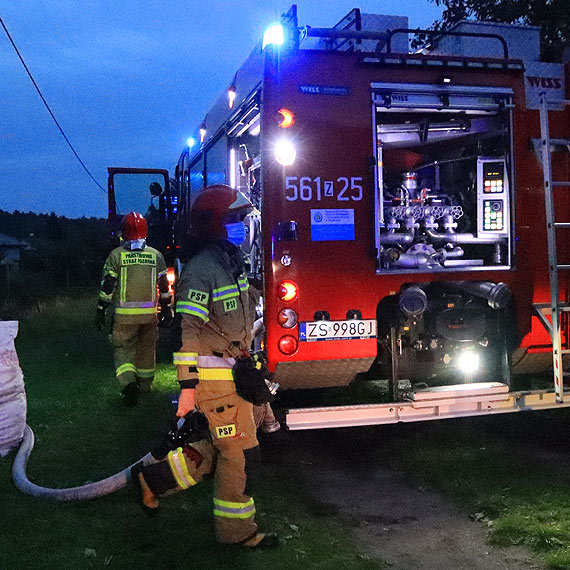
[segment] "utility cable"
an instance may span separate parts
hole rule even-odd
[[[106,193],[106,191],[94,177],[76,151],[60,125],[38,86],[17,47],[1,17],[0,18],[0,22],[5,32],[17,55],[25,69],[36,90],[45,106],[66,142],[77,159],[83,168],[92,180],[102,191]]]

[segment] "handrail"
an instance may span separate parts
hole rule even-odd
[[[321,37],[337,39],[354,39],[367,40],[365,39],[384,41],[386,40],[386,32],[368,31],[361,31],[345,29],[323,28],[314,28],[310,26],[306,26],[302,29],[306,32],[306,37]]]
[[[508,47],[504,38],[497,34],[490,34],[474,32],[463,32],[439,30],[426,30],[420,29],[398,28],[400,29],[388,30],[387,33],[387,53],[391,53],[391,44],[392,36],[398,33],[409,33],[433,35],[465,36],[468,37],[478,37],[498,40],[502,43],[504,54],[504,59],[508,59]]]

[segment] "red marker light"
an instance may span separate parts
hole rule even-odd
[[[170,285],[174,284],[176,277],[174,268],[168,268],[167,275],[167,279]]]
[[[294,117],[294,113],[288,109],[284,108],[278,110],[276,114],[277,124],[280,128],[286,129],[291,127],[295,121]]]
[[[278,344],[279,349],[283,354],[287,355],[291,355],[296,352],[298,346],[298,342],[296,338],[292,336],[288,335],[279,339]]]
[[[297,286],[294,282],[290,281],[284,281],[280,283],[278,291],[278,297],[282,300],[288,302],[292,301],[296,299],[298,294],[298,290]]]

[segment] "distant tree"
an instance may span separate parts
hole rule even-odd
[[[448,28],[462,20],[492,21],[541,26],[541,43],[542,59],[546,61],[557,62],[561,61],[562,53],[564,49],[570,46],[570,5],[569,0],[428,0],[438,6],[444,7],[441,19],[435,21],[431,28],[436,30]],[[426,35],[417,38],[413,44],[417,47],[426,43]]]

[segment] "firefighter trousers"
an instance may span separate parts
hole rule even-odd
[[[157,333],[157,322],[138,324],[123,324],[115,321],[112,332],[112,341],[117,379],[121,389],[133,382],[138,382],[141,392],[149,391],[155,374],[155,368]]]
[[[204,440],[170,452],[164,461],[143,468],[143,477],[154,494],[159,495],[188,488],[200,482],[209,471],[214,471],[214,488],[213,509],[216,537],[221,543],[242,543],[256,535],[255,506],[251,488],[259,458],[259,446],[257,440],[252,405],[237,395],[232,381],[201,381],[197,388],[197,405],[208,419],[211,440]],[[224,391],[226,395],[220,396]]]

